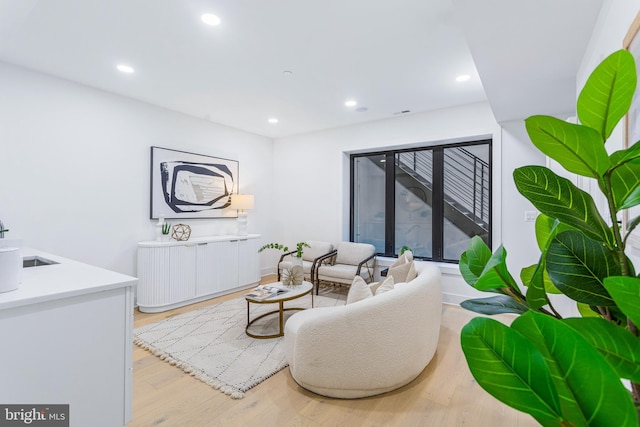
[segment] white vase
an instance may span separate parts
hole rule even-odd
[[[292,255],[292,267],[297,265],[298,266],[302,267],[303,266],[303,262],[302,257],[297,257],[294,255]]]
[[[303,262],[302,257],[291,256],[292,261],[291,269],[292,273],[296,270],[298,270],[298,276],[292,274],[292,285],[296,286],[302,284],[303,279]]]

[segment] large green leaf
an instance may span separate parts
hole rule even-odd
[[[493,254],[485,266],[483,272],[474,286],[477,290],[495,292],[496,288],[506,287],[516,289],[518,288],[517,284],[509,272],[506,265],[506,259],[507,253],[503,246],[500,246]]]
[[[634,160],[620,165],[611,170],[611,190],[613,195],[616,211],[629,208],[640,204],[640,164],[638,160]],[[602,191],[606,193],[606,188],[601,188]]]
[[[576,304],[578,311],[582,317],[590,317],[601,318],[601,315],[595,310],[595,306],[591,306],[583,303],[577,302]]]
[[[479,236],[474,236],[470,241],[467,250],[463,252],[460,258],[459,265],[460,272],[464,279],[469,285],[474,286],[483,271],[485,266],[491,257],[491,251],[489,248]]]
[[[599,133],[590,127],[569,123],[551,116],[536,115],[529,117],[525,121],[527,131],[532,142],[538,149],[561,164],[567,170],[577,174],[594,178],[600,177],[609,169],[610,163],[609,157],[604,147],[604,141]]]
[[[564,425],[589,426],[637,426],[637,414],[630,395],[620,381],[618,375],[599,352],[595,349],[576,331],[559,320],[547,315],[530,311],[515,320],[512,324],[512,328],[519,332],[535,345],[545,359],[560,398],[563,418],[571,423]]]
[[[559,400],[549,370],[539,350],[518,332],[492,319],[479,317],[471,320],[461,331],[461,343],[470,371],[481,387],[500,401],[518,410],[528,413],[544,425],[558,425],[561,421]]]
[[[626,114],[630,106],[636,86],[636,71],[634,58],[628,51],[619,50],[605,58],[591,74],[580,94],[577,103],[577,112],[581,123],[594,129],[601,135],[603,140],[607,140],[620,119]]]
[[[589,194],[579,189],[568,180],[557,175],[547,168],[540,166],[524,166],[514,170],[513,174],[515,183],[520,193],[533,203],[535,207],[547,216],[555,218],[568,225],[582,231],[591,238],[606,243],[610,248],[614,248],[614,238],[607,224],[601,217],[593,200]]]
[[[480,237],[476,236],[471,239],[467,250],[461,256],[459,264],[459,268],[463,277],[466,282],[478,290],[482,291],[503,293],[499,288],[512,288],[517,289],[517,285],[515,281],[508,271],[506,264],[506,250],[501,246],[492,254],[487,246]]]
[[[539,263],[522,269],[520,276],[524,285],[528,287],[526,294],[527,303],[531,309],[536,310],[541,307],[542,307],[548,303],[547,296],[545,290],[544,276],[545,268],[545,263],[544,258]]]
[[[576,230],[570,230],[559,233],[552,241],[546,256],[547,270],[551,280],[563,293],[576,301],[591,305],[608,306],[614,306],[615,303],[603,285],[603,281],[606,277],[620,275],[620,268],[612,252],[598,242],[588,238],[582,233]]]
[[[604,285],[617,304],[618,308],[635,324],[640,326],[640,279],[635,277],[617,276],[619,277],[609,277],[604,280]]]
[[[625,149],[619,150],[610,155],[610,159],[612,167],[613,168],[619,165],[624,164],[628,162],[640,159],[640,140],[631,146]]]
[[[577,331],[595,348],[599,351],[616,371],[619,377],[628,379],[635,382],[640,382],[640,340],[625,329],[601,318],[589,317],[591,318],[572,318],[564,319],[564,322]]]
[[[520,303],[510,296],[504,295],[497,295],[492,297],[467,300],[462,302],[461,306],[466,309],[478,313],[488,315],[492,315],[504,313],[512,313],[521,314],[528,311],[528,307]]]

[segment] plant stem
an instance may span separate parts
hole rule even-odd
[[[555,309],[545,292],[545,296],[549,307],[553,313],[556,318],[561,319],[562,319],[562,317]]]
[[[598,306],[597,305],[598,310],[603,317],[606,320],[611,322],[612,320],[611,314],[609,309],[608,307]]]
[[[612,229],[616,243],[615,252],[616,250],[619,265],[623,276],[629,276],[630,274],[625,253],[625,244],[621,237],[620,230],[617,220],[615,205],[615,202],[613,198],[613,193],[611,185],[611,175],[608,173],[603,176],[605,186],[609,212],[612,223]]]

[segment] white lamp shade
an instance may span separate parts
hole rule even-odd
[[[254,208],[254,195],[238,194],[231,194],[231,203],[230,208],[239,210],[250,209]]]

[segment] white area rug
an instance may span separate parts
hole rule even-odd
[[[209,385],[236,399],[244,397],[245,392],[286,367],[283,337],[268,339],[254,339],[246,335],[245,330],[247,319],[247,303],[243,297],[189,312],[138,328],[134,329],[134,343]],[[250,329],[253,333],[278,333],[278,314],[273,314],[254,323]],[[314,307],[344,305],[344,299],[321,296],[314,296]],[[251,304],[251,319],[255,319],[259,314],[278,309],[278,304]],[[310,308],[312,296],[308,295],[292,301],[285,302],[285,307],[299,307]],[[293,315],[296,311],[284,312],[287,317]]]

